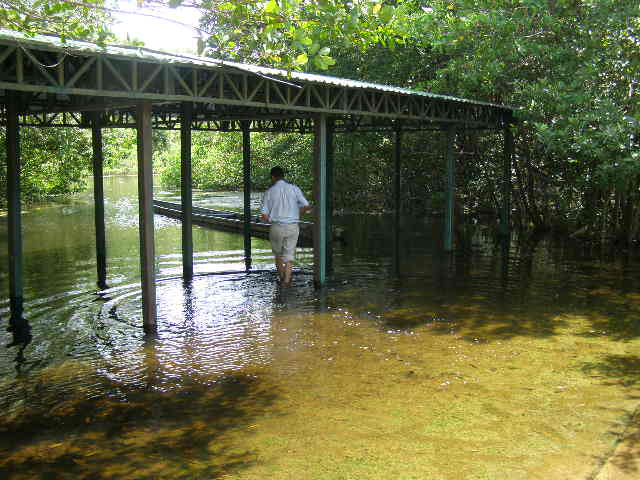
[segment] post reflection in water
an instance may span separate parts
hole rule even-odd
[[[24,354],[25,350],[32,340],[31,327],[28,321],[20,315],[13,314],[10,318],[9,326],[7,331],[12,333],[12,342],[6,345],[7,348],[18,347],[15,358],[15,368],[18,375],[23,373],[22,369],[26,361]]]

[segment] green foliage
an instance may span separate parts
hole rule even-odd
[[[243,177],[242,133],[237,132],[192,132],[192,156],[193,186],[200,189],[211,190],[234,190],[242,187]],[[312,179],[310,174],[312,137],[293,134],[272,135],[254,132],[251,136],[252,162],[252,180],[253,188],[264,190],[270,185],[269,172],[272,166],[279,164],[285,169],[288,180],[298,184],[303,190],[310,191],[312,184]],[[161,172],[161,183],[167,187],[179,189],[181,179],[180,158],[180,143],[172,142],[165,156],[165,165]]]
[[[388,136],[383,135],[369,134],[349,134],[347,135],[336,135],[334,141],[334,206],[338,211],[355,212],[377,212],[383,210],[388,204],[390,198],[391,161],[393,149]]]
[[[136,171],[137,165],[137,142],[136,131],[132,129],[103,129],[103,140],[104,170],[105,174],[129,174]]]
[[[626,190],[633,188],[637,185],[637,179],[640,178],[640,151],[632,152],[630,157],[622,159],[616,163],[604,162],[598,165],[596,169],[595,181],[598,186],[603,187],[607,187],[614,186],[618,189]]]
[[[246,60],[277,65],[289,69],[305,69],[326,70],[337,62],[332,50],[337,47],[364,48],[371,44],[381,43],[391,48],[404,42],[405,18],[400,7],[381,0],[352,0],[348,2],[337,0],[304,1],[300,0],[271,0],[265,1],[243,0],[203,0],[197,3],[203,11],[201,26],[214,34],[208,39],[209,53],[215,57]]]
[[[640,77],[640,5],[635,0],[432,0],[427,4],[417,0],[197,0],[188,3],[202,11],[201,27],[212,35],[203,39],[210,56],[312,71],[331,69],[337,75],[428,90],[437,93],[518,106],[512,195],[521,227],[548,228],[564,222],[572,228],[611,229],[613,236],[640,237],[640,116],[638,88]],[[390,197],[391,136],[379,135],[338,136],[336,140],[336,204],[364,209],[384,208]],[[469,209],[495,208],[500,199],[499,182],[502,138],[491,133],[460,132],[455,146],[460,158],[457,182]],[[77,3],[46,0],[32,2],[0,0],[0,24],[31,32],[41,30],[100,39],[100,8],[90,10],[85,30],[76,20],[84,11]],[[403,135],[403,184],[410,206],[423,209],[438,208],[438,198],[442,189],[442,140],[437,134]],[[242,159],[240,135],[195,133],[194,138],[194,183],[203,189],[238,188],[242,181]],[[305,136],[252,134],[253,182],[258,189],[267,185],[269,167],[278,162],[290,170],[293,180],[310,190],[312,138]],[[176,136],[164,135],[167,150],[156,159],[166,185],[179,185],[179,150]],[[115,138],[105,146],[110,167],[134,164],[132,138]],[[164,3],[176,8],[184,0],[146,0],[141,4]],[[53,26],[44,25],[49,15]]]
[[[21,157],[21,187],[22,199],[26,202],[36,201],[46,196],[61,195],[81,191],[85,186],[85,180],[91,169],[92,150],[90,133],[84,130],[72,128],[22,128],[20,145]],[[6,185],[6,170],[5,129],[1,129],[0,134],[0,156],[1,160],[0,183]],[[0,196],[0,204],[6,204],[6,190],[2,189]]]
[[[104,174],[129,174],[137,172],[137,132],[133,129],[125,129],[116,128],[112,129],[103,129]],[[162,169],[166,160],[166,155],[168,150],[172,144],[179,141],[176,133],[159,130],[152,131],[153,157],[154,171],[158,171]]]
[[[610,197],[600,197],[597,191],[616,189],[623,204],[638,196],[638,124],[640,117],[638,106],[637,84],[640,76],[640,58],[637,53],[640,42],[639,4],[633,1],[605,1],[552,2],[533,0],[515,2],[499,1],[438,0],[430,3],[430,8],[414,17],[412,24],[415,41],[433,47],[431,56],[440,65],[434,76],[422,82],[421,87],[436,92],[520,106],[516,165],[521,213],[542,227],[562,218],[577,221],[594,220],[598,202]],[[620,225],[622,229],[638,227]]]
[[[21,176],[22,200],[26,203],[37,201],[47,197],[63,195],[79,192],[86,188],[87,179],[92,173],[93,153],[90,130],[57,127],[55,128],[20,128]],[[136,131],[127,129],[104,129],[103,134],[104,174],[135,173],[137,168],[137,154]],[[169,142],[169,135],[162,131],[153,131],[154,151],[154,167],[161,170]],[[5,185],[6,175],[5,128],[0,133],[0,184]],[[1,189],[0,194],[0,205],[6,205],[6,189]]]
[[[61,36],[63,40],[67,38],[90,40],[102,45],[114,38],[108,27],[111,20],[108,12],[103,8],[104,0],[91,0],[84,2],[57,0],[0,0],[0,27],[23,32],[32,35],[44,33],[56,34]]]

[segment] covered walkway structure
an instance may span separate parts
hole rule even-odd
[[[101,46],[81,41],[62,41],[56,36],[29,36],[0,29],[0,123],[6,128],[10,296],[12,315],[21,315],[23,306],[20,175],[20,126],[88,128],[92,130],[94,181],[96,250],[98,286],[106,287],[106,252],[102,174],[103,158],[101,128],[136,128],[137,140],[140,223],[139,231],[144,330],[152,333],[156,327],[152,174],[152,129],[181,130],[182,200],[184,215],[182,226],[183,277],[187,280],[193,276],[191,165],[191,130],[243,131],[245,235],[245,255],[250,269],[251,246],[249,233],[250,157],[250,132],[295,132],[315,134],[314,161],[314,276],[316,285],[321,286],[326,282],[331,251],[330,240],[332,210],[331,189],[333,180],[332,137],[335,132],[388,131],[394,134],[394,192],[397,230],[400,200],[401,133],[405,131],[443,130],[447,132],[447,186],[444,240],[445,249],[452,250],[454,198],[454,142],[457,129],[504,130],[501,227],[506,235],[509,226],[512,141],[510,128],[513,112],[510,107],[432,94],[425,92],[325,76],[292,72],[207,58],[168,54],[136,47]]]

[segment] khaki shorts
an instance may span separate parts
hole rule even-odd
[[[274,255],[282,258],[284,262],[291,262],[294,260],[294,256],[299,233],[299,226],[296,222],[295,224],[272,224],[270,228],[269,235]]]

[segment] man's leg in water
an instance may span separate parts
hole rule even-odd
[[[292,269],[294,261],[295,251],[299,233],[299,227],[296,223],[289,226],[289,235],[285,238],[283,259],[284,263],[284,281],[283,279],[284,286],[290,284],[292,276]]]
[[[284,260],[283,262],[283,257],[279,256],[275,256],[275,264],[278,272],[279,278],[282,282],[285,279],[286,275],[286,268]]]
[[[291,282],[293,261],[289,261],[284,264],[284,271],[285,271],[283,284],[288,284]]]

